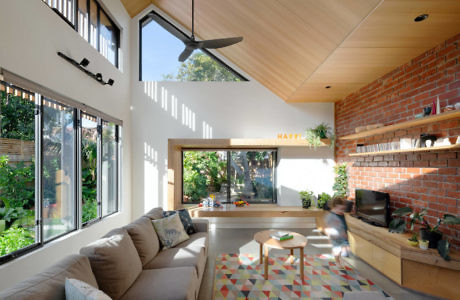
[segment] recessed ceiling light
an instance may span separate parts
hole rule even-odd
[[[413,20],[416,22],[420,22],[428,18],[429,15],[427,14],[422,14],[418,16]]]
[[[327,89],[330,89],[332,87],[328,85],[329,86],[324,87]]]

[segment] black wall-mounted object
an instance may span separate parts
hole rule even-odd
[[[96,74],[86,69],[86,68],[89,64],[90,63],[88,59],[84,58],[82,59],[80,63],[69,57],[61,52],[57,52],[58,55],[82,71],[89,76],[97,81],[103,85],[108,85],[112,86],[114,84],[114,80],[113,79],[109,79],[106,81],[103,80],[103,77],[101,73],[96,73]]]

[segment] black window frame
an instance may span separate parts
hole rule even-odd
[[[100,15],[101,11],[105,14],[112,26],[115,32],[116,41],[115,42],[117,50],[115,53],[115,59],[114,66],[119,69],[119,61],[120,39],[120,29],[113,20],[104,8],[101,7],[100,3],[96,0],[86,0],[86,3],[88,15],[88,38],[87,42],[91,45],[91,30],[90,32],[91,24],[90,17],[92,13],[90,7],[90,2],[94,1],[97,7],[96,11],[97,17],[97,42],[96,48],[98,52],[102,55],[100,48],[100,31],[101,26],[100,21]],[[49,6],[45,0],[41,1],[50,8],[62,19],[79,34],[78,27],[78,22],[79,0],[72,0],[73,4],[74,12],[73,11],[74,19],[74,24],[56,8]],[[104,56],[107,60],[109,59]]]
[[[273,157],[272,156],[273,162],[273,198],[271,204],[277,204],[277,196],[278,192],[277,183],[278,153],[279,148],[258,148],[254,149],[242,148],[232,148],[228,149],[216,148],[182,148],[181,151],[181,204],[183,205],[192,204],[190,203],[184,202],[184,152],[195,151],[210,152],[214,152],[221,151],[226,152],[227,161],[227,201],[223,203],[231,204],[231,188],[230,169],[231,161],[230,163],[231,156],[231,152],[238,151],[272,151]],[[260,204],[260,201],[247,201],[248,203],[253,204]]]
[[[189,38],[189,36],[175,25],[166,19],[160,14],[154,10],[153,10],[141,19],[140,18],[139,25],[139,81],[143,81],[142,76],[142,35],[142,31],[143,27],[153,21],[157,22],[156,19],[159,19],[169,24],[173,27],[179,32],[186,37]],[[231,67],[226,64],[226,63],[206,49],[199,49],[204,53],[210,57],[241,80],[242,82],[249,81],[249,80]]]
[[[98,183],[98,217],[83,224],[82,219],[81,210],[82,206],[81,187],[81,122],[80,114],[86,112],[72,105],[66,104],[61,101],[33,92],[0,79],[0,84],[22,93],[27,93],[34,96],[35,107],[34,111],[35,119],[35,195],[36,202],[35,215],[35,225],[36,235],[34,243],[10,253],[0,256],[0,265],[11,261],[17,258],[41,248],[45,245],[56,240],[79,230],[87,228],[91,225],[117,213],[121,212],[121,180],[122,164],[121,135],[123,126],[115,123],[116,159],[116,178],[115,182],[116,186],[116,210],[111,213],[106,215],[102,215],[102,203],[99,203],[99,199],[101,191],[101,185]],[[75,177],[73,182],[75,186],[75,195],[73,204],[75,209],[74,217],[75,225],[74,229],[70,230],[46,240],[44,238],[43,220],[44,196],[43,165],[43,126],[44,122],[43,113],[44,101],[51,101],[70,108],[74,110],[74,131],[75,137],[74,141]],[[97,172],[102,172],[99,164],[102,160],[99,151],[102,151],[102,132],[99,134],[99,125],[104,121],[109,122],[104,117],[96,114],[98,122],[98,163]],[[100,180],[100,173],[96,179]],[[95,115],[90,111],[89,115]]]

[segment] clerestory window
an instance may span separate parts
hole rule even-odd
[[[248,81],[244,77],[231,68],[207,50],[195,50],[191,56],[184,62],[179,62],[178,58],[184,49],[184,43],[160,25],[165,22],[176,28],[179,34],[186,35],[171,23],[155,12],[151,12],[147,16],[140,20],[140,80],[147,81]]]

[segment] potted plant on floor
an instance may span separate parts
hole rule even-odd
[[[314,203],[314,197],[313,192],[308,190],[303,190],[305,191],[300,191],[299,193],[302,203],[302,207],[308,209],[311,205],[313,201]]]
[[[320,146],[322,146],[325,140],[328,139],[330,140],[329,148],[334,148],[336,135],[335,137],[335,135],[332,131],[331,127],[326,123],[322,123],[316,126],[317,127],[307,129],[306,132],[305,139],[309,142],[310,146],[314,148],[315,149]]]
[[[392,216],[397,216],[389,223],[389,230],[392,232],[404,232],[406,228],[406,220],[402,218],[408,216],[411,230],[414,230],[414,225],[418,223],[421,227],[420,232],[420,236],[421,240],[427,240],[429,244],[428,247],[436,249],[437,247],[439,253],[444,259],[448,260],[450,259],[448,255],[449,251],[449,244],[447,240],[442,240],[442,232],[438,231],[441,224],[450,225],[456,225],[460,224],[460,218],[450,214],[444,214],[442,218],[438,218],[436,224],[431,227],[424,217],[427,213],[427,209],[423,209],[419,212],[415,211],[409,207],[402,207],[393,212]]]

